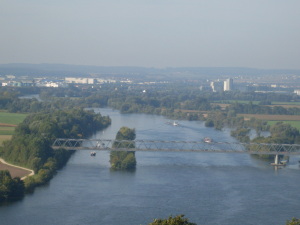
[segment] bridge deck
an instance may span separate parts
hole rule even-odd
[[[151,151],[174,152],[202,152],[225,153],[238,153],[251,154],[288,155],[300,155],[300,145],[292,144],[246,143],[213,142],[209,143],[192,141],[166,141],[146,140],[124,141],[108,139],[56,139],[52,145],[53,149],[63,148],[69,150],[89,150],[112,151]]]

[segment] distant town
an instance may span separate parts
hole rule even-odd
[[[100,87],[104,84],[125,84],[146,86],[151,85],[183,82],[189,84],[198,85],[201,91],[210,91],[214,92],[231,91],[238,91],[245,92],[249,91],[260,92],[274,92],[300,95],[300,76],[299,71],[268,71],[264,73],[253,71],[242,70],[239,72],[243,75],[238,75],[239,70],[232,70],[232,76],[226,67],[223,75],[221,68],[209,71],[198,70],[194,71],[188,69],[184,70],[158,70],[150,71],[141,69],[132,73],[132,69],[125,68],[123,74],[120,67],[117,72],[113,67],[110,71],[101,72],[89,73],[85,71],[73,73],[69,71],[63,71],[59,72],[54,70],[53,74],[42,72],[39,76],[35,70],[30,71],[26,71],[26,75],[18,73],[13,70],[4,70],[0,65],[0,85],[10,87],[43,87],[66,88],[71,85],[76,86],[88,86],[92,88]],[[66,74],[70,74],[75,76],[63,76]]]

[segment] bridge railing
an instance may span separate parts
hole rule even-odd
[[[128,141],[124,140],[102,139],[56,139],[52,146],[54,149],[63,148],[69,150],[105,150],[116,151],[114,150],[123,151],[181,151],[204,152],[236,153],[261,154],[270,154],[277,155],[275,154],[290,155],[300,155],[300,145],[292,144],[281,144],[259,143],[239,143],[219,142],[215,142],[207,143],[203,141],[174,141],[152,140],[142,140]]]

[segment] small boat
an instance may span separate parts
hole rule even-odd
[[[205,137],[204,140],[205,143],[211,143],[212,141],[212,139],[208,137]]]
[[[178,126],[179,125],[175,120],[173,123],[173,126]]]
[[[281,160],[280,163],[282,165],[286,165],[288,162],[288,160]]]
[[[90,155],[92,156],[96,156],[96,152],[91,152]]]

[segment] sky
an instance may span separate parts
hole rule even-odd
[[[0,64],[11,63],[55,63],[81,65],[112,66],[136,66],[161,68],[170,67],[244,67],[274,69],[300,69],[300,0],[294,0],[71,0],[0,0]]]

